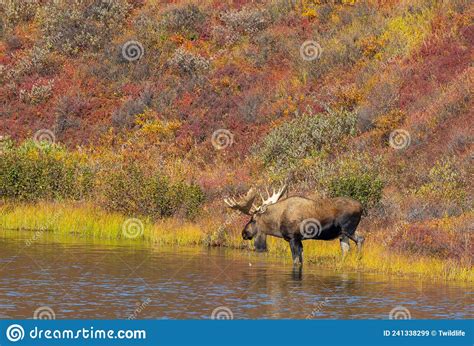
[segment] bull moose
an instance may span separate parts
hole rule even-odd
[[[360,221],[363,209],[361,204],[353,199],[344,197],[316,200],[296,196],[280,199],[286,191],[288,186],[285,182],[277,191],[273,190],[272,196],[266,189],[267,199],[260,195],[262,201],[259,206],[254,203],[257,196],[257,190],[252,187],[245,195],[238,200],[231,198],[223,199],[227,206],[251,217],[242,232],[243,239],[250,240],[258,235],[264,239],[266,235],[282,238],[289,242],[294,265],[302,265],[303,240],[311,239],[322,240],[332,240],[339,237],[343,259],[350,248],[350,240],[355,242],[360,253],[364,241],[364,237],[354,234]]]

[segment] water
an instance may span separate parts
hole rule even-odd
[[[324,318],[329,319],[360,319],[364,318],[387,319],[394,308],[417,319],[430,318],[473,318],[472,290],[468,285],[436,283],[409,278],[391,277],[353,272],[335,272],[308,265],[300,272],[293,270],[291,265],[271,262],[262,255],[233,251],[198,249],[165,249],[140,246],[98,245],[90,242],[62,243],[47,241],[42,238],[27,246],[24,239],[31,238],[31,232],[23,238],[12,239],[0,231],[0,318],[32,318],[35,311],[46,311],[44,307],[51,308],[57,319],[104,318],[171,319],[210,319],[213,311],[220,317],[232,316],[236,319]]]

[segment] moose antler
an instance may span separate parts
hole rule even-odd
[[[240,201],[236,201],[235,198],[228,198],[224,199],[224,201],[230,208],[238,210],[243,213],[249,215],[251,215],[255,212],[251,209],[255,209],[255,205],[254,207],[253,203],[256,197],[257,193],[256,189],[252,187]]]
[[[274,188],[271,196],[266,186],[265,190],[268,196],[265,199],[259,191],[259,194],[262,200],[262,204],[258,206],[253,203],[257,195],[257,191],[253,186],[239,202],[234,198],[227,198],[223,200],[230,208],[238,210],[243,213],[248,215],[252,215],[256,213],[261,213],[265,212],[266,208],[271,205],[277,203],[282,196],[286,191],[288,187],[288,180],[276,191]]]
[[[283,194],[287,189],[288,188],[288,184],[286,181],[276,192],[274,188],[271,197],[267,187],[265,189],[267,194],[267,198],[266,199],[261,195],[263,194],[259,193],[262,200],[262,204],[261,205],[258,209],[263,211],[270,205],[277,203]]]

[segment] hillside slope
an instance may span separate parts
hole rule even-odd
[[[25,200],[68,198],[93,201],[105,209],[132,215],[162,216],[212,214],[223,219],[222,196],[242,192],[252,184],[266,185],[292,176],[291,192],[319,196],[348,195],[363,201],[367,211],[365,229],[403,229],[383,239],[391,249],[472,261],[472,244],[473,74],[474,6],[468,0],[352,1],[174,1],[117,0],[31,1],[4,0],[0,6],[0,133],[8,160],[3,160],[2,190],[6,198]],[[78,160],[71,172],[79,177],[80,189],[65,178],[66,189],[51,182],[43,189],[16,181],[19,175],[49,175],[47,166],[15,166],[22,158],[31,162],[36,146],[21,142],[32,138],[44,149],[39,139],[64,145],[51,158],[55,163]],[[167,186],[166,195],[159,186]]]

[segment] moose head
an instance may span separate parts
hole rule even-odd
[[[267,219],[263,217],[272,212],[268,210],[268,207],[278,202],[287,189],[288,185],[285,183],[277,190],[273,189],[273,193],[270,195],[268,188],[265,189],[267,196],[265,199],[262,194],[252,187],[245,195],[237,200],[234,198],[227,198],[223,200],[229,208],[237,210],[246,215],[249,215],[251,218],[245,226],[242,232],[242,236],[244,240],[252,240],[260,231],[266,229],[269,225]],[[261,204],[256,204],[255,201],[258,192],[261,199]]]

